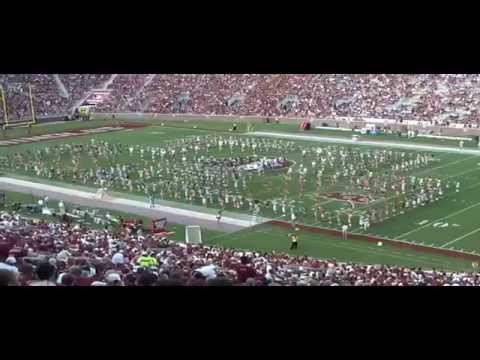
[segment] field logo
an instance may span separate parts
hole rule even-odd
[[[352,202],[356,204],[367,204],[373,200],[373,199],[366,195],[354,194],[350,194],[339,192],[329,192],[331,193],[326,193],[324,196],[328,198],[334,199],[342,201],[347,201]]]

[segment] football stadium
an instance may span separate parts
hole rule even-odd
[[[480,74],[308,74],[4,74],[0,76],[0,285],[30,286],[479,286],[480,238],[480,112]]]

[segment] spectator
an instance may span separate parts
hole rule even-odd
[[[61,281],[61,285],[64,286],[74,286],[75,284],[75,279],[72,275],[68,274],[66,274],[62,277]]]
[[[139,277],[137,283],[138,286],[152,286],[156,284],[157,282],[157,276],[154,274],[150,272],[143,272]]]
[[[19,285],[24,286],[28,286],[30,283],[34,278],[34,269],[32,265],[28,263],[24,262],[21,268],[21,270],[19,278]]]
[[[16,273],[12,271],[5,269],[0,269],[0,286],[12,286],[17,285],[16,277]]]
[[[205,279],[205,278],[201,272],[195,271],[187,284],[187,285],[192,286],[202,286],[206,284]]]
[[[67,225],[40,222],[35,223],[30,220],[3,213],[0,217],[10,223],[8,230],[0,228],[0,239],[8,232],[9,239],[25,242],[22,246],[29,250],[23,253],[16,251],[15,262],[19,267],[6,264],[13,243],[4,249],[4,262],[0,264],[0,269],[19,274],[18,281],[20,285],[43,286],[53,286],[56,271],[54,262],[61,274],[57,278],[57,284],[64,286],[120,286],[124,284],[128,286],[180,286],[184,285],[201,286],[227,286],[232,284],[250,286],[364,286],[377,285],[400,286],[412,285],[425,286],[480,286],[480,276],[474,272],[443,272],[434,269],[430,271],[393,266],[344,263],[329,259],[318,259],[302,256],[295,256],[279,253],[246,252],[203,245],[186,245],[165,239],[158,241],[158,248],[143,255],[147,258],[154,257],[157,265],[137,268],[136,257],[140,248],[144,248],[146,243],[152,243],[151,235],[145,234],[140,237],[126,232],[115,234],[107,230],[96,230],[81,228],[65,230]],[[125,262],[120,270],[111,260],[118,252],[117,247],[120,240],[124,245],[123,255]],[[58,254],[65,249],[71,254],[66,262],[58,260]],[[79,239],[83,239],[93,251],[86,251]],[[104,236],[110,237],[111,241],[104,241]],[[35,272],[32,264],[38,264]],[[4,285],[11,280],[3,280]],[[8,263],[14,263],[10,257]]]
[[[256,273],[255,269],[252,268],[250,264],[250,260],[246,256],[242,256],[240,259],[241,263],[236,267],[237,277],[238,284],[239,283],[245,283],[248,278],[255,278],[257,274]]]
[[[150,268],[158,265],[157,259],[150,254],[146,251],[144,251],[139,258],[138,257],[137,264],[141,267],[146,268]]]
[[[55,271],[55,267],[49,263],[48,262],[44,262],[40,264],[39,264],[36,270],[36,273],[38,280],[35,280],[30,283],[30,286],[55,286],[57,285],[53,282],[52,281],[53,276],[54,278]]]
[[[120,274],[116,272],[110,272],[105,278],[105,283],[106,281],[107,286],[123,286],[123,284],[122,279]]]
[[[123,253],[124,252],[120,251],[116,253],[115,253],[112,258],[112,263],[115,265],[123,265],[125,262],[124,258]]]

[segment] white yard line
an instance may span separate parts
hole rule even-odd
[[[480,231],[480,228],[477,229],[472,231],[451,241],[444,244],[439,247],[443,248],[446,247],[448,245],[452,244],[469,236]]]
[[[451,165],[458,164],[458,163],[473,159],[476,156],[472,156],[452,162],[447,163],[440,166],[434,167],[415,173],[414,175],[417,176],[420,174],[424,174],[423,173],[432,171],[451,166]]]
[[[317,136],[307,135],[299,135],[276,132],[259,132],[248,133],[250,135],[264,137],[269,137],[284,138],[298,140],[314,141],[318,142],[341,143],[363,146],[372,146],[387,147],[402,148],[416,150],[424,150],[444,152],[464,154],[470,154],[480,156],[480,150],[466,149],[442,146],[433,146],[416,144],[412,144],[383,141],[363,141],[365,140],[355,141],[350,139],[334,137]]]
[[[413,232],[419,229],[421,228],[418,228],[418,229],[414,229],[410,232],[402,234],[394,238],[394,239],[398,239],[403,236]],[[464,189],[463,191],[467,190],[480,186],[480,183],[477,183],[473,185]],[[469,170],[465,172],[454,175],[456,176],[461,175],[469,172],[476,171],[480,170],[480,169],[472,169],[474,170]],[[423,226],[422,227],[422,228],[427,226],[439,220],[432,220],[434,221],[428,223]],[[356,231],[361,230],[361,227],[359,227],[351,231]],[[380,199],[378,199],[374,202],[370,204],[372,204],[380,202]],[[443,180],[454,176],[450,176],[442,179]],[[362,209],[362,210],[370,208],[370,206],[368,207]],[[448,217],[449,217],[454,214],[450,214],[452,215],[448,215]],[[382,198],[384,200],[389,198]],[[460,211],[467,210],[465,209],[464,209]],[[457,193],[452,193],[455,194]]]
[[[411,234],[419,230],[429,226],[433,223],[449,218],[462,213],[480,205],[480,201],[479,203],[474,204],[467,207],[463,209],[450,214],[446,216],[432,221],[424,225],[410,231],[402,234],[394,238],[395,239],[399,239]]]
[[[386,200],[391,199],[396,197],[397,196],[393,196],[389,197],[385,197],[379,198],[372,202],[366,207],[365,207],[360,210],[364,211],[371,208],[373,206]],[[442,181],[462,175],[472,172],[476,171],[480,171],[480,167],[472,169],[446,177],[440,178]],[[472,188],[474,188],[480,185],[480,183],[477,183],[473,185],[464,189],[463,191],[468,190]],[[354,231],[359,230],[361,230],[360,226],[359,228],[354,229]],[[397,239],[398,237],[394,238]],[[357,213],[356,211],[355,214]]]

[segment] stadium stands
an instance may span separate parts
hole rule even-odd
[[[480,285],[480,276],[475,273],[454,273],[380,265],[363,265],[295,256],[284,254],[251,252],[200,245],[187,245],[167,240],[154,240],[149,234],[125,232],[116,233],[106,230],[91,230],[60,224],[37,222],[4,212],[0,216],[0,285],[62,286],[133,285],[143,286],[152,285],[162,286],[203,285],[276,286],[336,286],[340,285],[355,286],[387,285],[396,286],[422,285],[429,286],[461,286]]]
[[[75,100],[79,100],[89,91],[97,88],[104,84],[110,77],[110,74],[63,74],[58,75],[69,93],[71,101],[69,104],[71,106]]]
[[[463,123],[467,127],[478,126],[480,117],[477,109],[480,104],[479,82],[480,76],[476,74],[431,74],[415,75],[369,74],[351,75],[347,74],[271,75],[261,74],[170,74],[166,75],[144,74],[127,75],[119,74],[108,88],[113,91],[108,101],[99,105],[97,111],[112,112],[198,113],[205,114],[234,114],[267,116],[334,117],[342,116],[383,118],[401,120],[405,119],[420,120],[434,124]],[[10,117],[20,118],[28,115],[25,92],[27,83],[33,84],[38,114],[49,115],[68,112],[76,100],[80,99],[90,90],[99,87],[109,79],[110,74],[66,74],[58,76],[68,92],[68,98],[64,97],[52,75],[0,75],[0,83],[7,89]]]
[[[68,114],[75,101],[79,100],[90,90],[104,83],[111,76],[106,74],[83,75],[60,75],[59,77],[68,93],[63,93],[56,82],[53,74],[0,74],[0,85],[4,87],[5,93],[9,120],[13,122],[32,118],[29,105],[28,88],[29,83],[32,87],[32,93],[34,98],[35,110],[37,117]],[[0,118],[2,122],[4,118],[3,106],[0,106]]]
[[[142,90],[149,77],[149,74],[141,74],[125,75],[119,74],[114,80],[110,87],[112,91],[110,94],[110,102],[99,104],[96,111],[117,112],[126,112],[137,111],[141,105],[138,101],[131,105],[131,101],[136,100],[137,93]]]
[[[54,80],[52,75],[35,75],[0,75],[0,85],[2,85],[5,91],[8,116],[11,121],[21,121],[27,118],[31,119],[31,114],[29,106],[28,87],[29,83],[32,87],[32,92],[35,98],[35,108],[37,116],[43,116],[51,114],[56,114],[63,113],[68,105],[68,100],[60,96],[59,90]],[[0,112],[2,122],[4,117],[3,106]]]
[[[450,122],[462,122],[469,126],[478,123],[479,118],[477,108],[480,103],[480,98],[477,86],[480,76],[471,74],[447,75],[353,75],[331,74],[305,75],[259,75],[253,74],[235,75],[190,75],[157,75],[151,83],[138,93],[129,110],[162,113],[241,114],[245,115],[276,116],[285,115],[307,117],[329,117],[342,116],[421,120],[439,124]],[[121,97],[114,97],[104,108],[110,110],[122,108]]]

